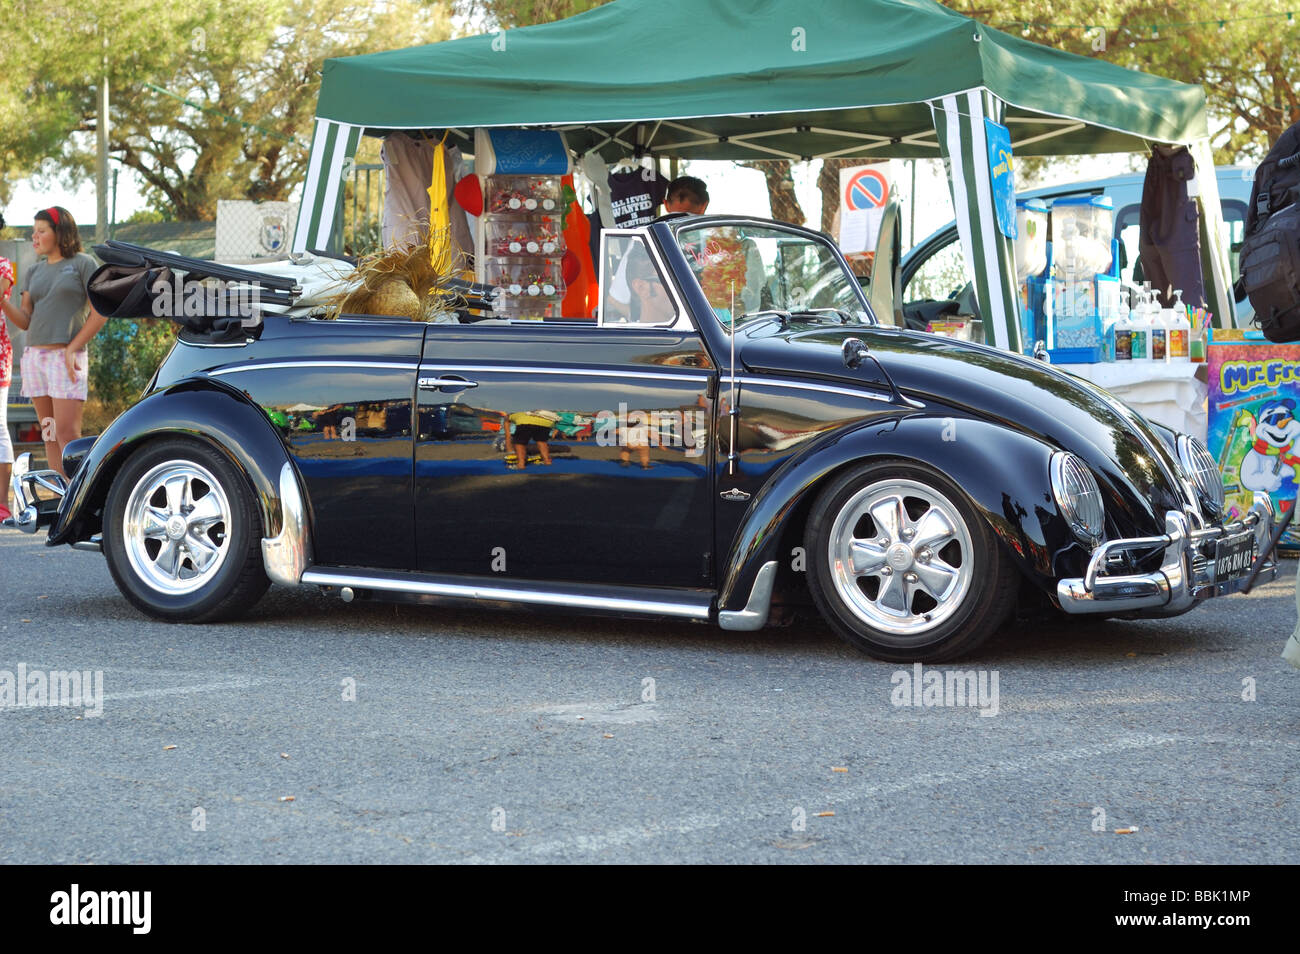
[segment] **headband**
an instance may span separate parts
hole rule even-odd
[[[59,222],[59,213],[57,207],[49,207],[46,211],[52,218],[55,225],[58,226]]]

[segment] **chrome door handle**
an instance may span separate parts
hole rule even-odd
[[[418,379],[418,387],[423,390],[447,390],[448,388],[465,389],[479,386],[478,382],[468,380],[458,375],[448,375],[436,377],[422,377]]]

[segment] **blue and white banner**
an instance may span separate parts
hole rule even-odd
[[[984,121],[993,191],[993,200],[1000,231],[1007,237],[1013,239],[1017,238],[1017,225],[1012,150],[1009,128],[986,117]]]
[[[572,171],[571,160],[563,134],[557,131],[504,128],[477,129],[475,151],[475,172],[479,174],[549,175],[563,176]]]
[[[1005,206],[1014,235],[1015,208],[1009,163],[1005,168],[1006,202],[995,200],[994,156],[1001,154],[989,141],[991,130],[1000,130],[1005,137],[1008,129],[998,121],[1003,119],[1005,104],[986,89],[974,89],[946,96],[931,103],[942,154],[950,171],[949,179],[967,276],[974,286],[986,342],[1004,350],[1020,352],[1022,348],[1013,243],[999,223]],[[1010,154],[1009,136],[1004,142],[1005,153]]]

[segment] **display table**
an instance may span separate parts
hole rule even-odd
[[[1143,361],[1106,363],[1054,365],[1060,369],[1084,378],[1105,389],[1150,420],[1204,440],[1207,434],[1207,374],[1205,364],[1186,362],[1173,363]]]

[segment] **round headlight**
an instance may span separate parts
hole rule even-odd
[[[1089,468],[1076,456],[1067,452],[1056,452],[1050,460],[1051,485],[1057,505],[1078,539],[1092,546],[1098,544],[1104,536],[1104,508],[1099,487]]]
[[[1177,440],[1178,457],[1183,468],[1192,481],[1202,504],[1209,516],[1216,517],[1220,516],[1224,510],[1225,496],[1222,476],[1217,464],[1206,448],[1198,439],[1180,434]]]

